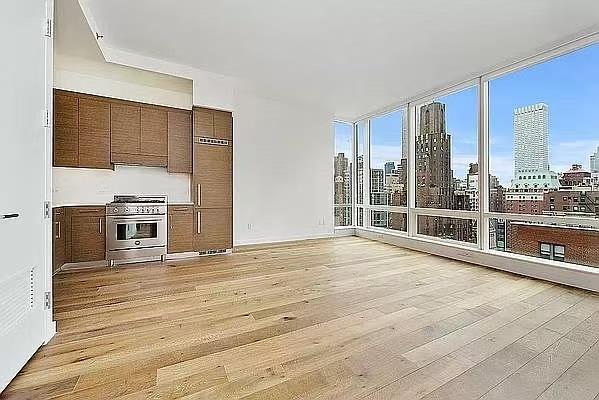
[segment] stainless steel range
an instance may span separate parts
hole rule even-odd
[[[126,196],[115,196],[114,201],[106,205],[106,257],[110,264],[142,261],[159,260],[164,261],[167,253],[167,196],[138,196],[128,195]]]

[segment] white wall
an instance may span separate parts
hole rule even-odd
[[[54,86],[61,89],[181,108],[190,109],[192,104],[192,81],[113,64],[57,54],[55,60]],[[190,202],[190,176],[185,174],[169,174],[165,168],[157,168],[116,166],[114,171],[74,168],[53,168],[53,206],[84,204],[103,204],[111,201],[115,194],[166,194],[171,202]]]
[[[238,92],[235,100],[234,121],[234,244],[238,245],[329,236],[333,230],[332,210],[333,198],[332,172],[334,147],[332,129],[333,114],[324,111],[260,97],[250,93]]]
[[[169,174],[165,168],[130,166],[122,166],[116,165],[115,171],[94,169],[74,168],[53,168],[54,183],[53,188],[53,206],[78,205],[101,205],[112,201],[115,194],[167,195],[170,203],[185,203],[190,201],[190,179],[188,174]]]

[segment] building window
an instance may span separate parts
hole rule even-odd
[[[335,140],[334,175],[334,212],[335,226],[352,226],[352,164],[353,158],[352,154],[353,134],[353,125],[340,122],[334,122]]]
[[[541,242],[539,247],[540,257],[543,258],[558,261],[565,261],[565,247],[562,245],[553,244],[549,243],[543,243]]]

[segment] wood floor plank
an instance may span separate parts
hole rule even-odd
[[[599,391],[594,373],[599,365],[599,295],[356,237],[344,237],[285,244],[264,248],[248,248],[230,255],[134,265],[115,269],[102,268],[63,271],[54,278],[54,310],[59,332],[48,345],[42,347],[1,395],[0,399],[297,399],[417,399],[421,398],[498,399],[598,399]]]

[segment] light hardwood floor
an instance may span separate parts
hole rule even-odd
[[[39,351],[0,398],[79,399],[460,399],[577,399],[599,399],[599,297],[594,294],[354,237],[345,237],[185,261],[168,262],[167,266],[146,265],[59,273],[55,279],[55,315],[59,332],[53,340]]]

